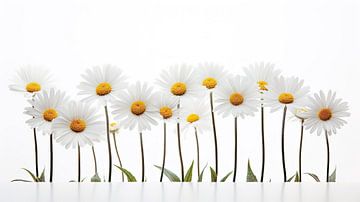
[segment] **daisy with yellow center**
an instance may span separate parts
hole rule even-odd
[[[200,153],[198,133],[204,133],[210,130],[211,126],[211,121],[210,110],[209,105],[207,101],[203,99],[196,100],[192,99],[189,99],[184,101],[182,106],[180,109],[180,120],[183,124],[182,130],[186,133],[189,129],[193,129],[194,131],[196,143],[197,157],[197,168],[198,180],[200,177]]]
[[[157,81],[157,83],[163,92],[177,99],[178,109],[180,106],[180,100],[185,98],[194,97],[200,97],[203,95],[203,91],[202,86],[198,84],[198,81],[195,73],[192,67],[191,67],[184,64],[180,65],[176,65],[172,66],[167,70],[163,70],[160,75],[160,77]],[[179,155],[181,170],[181,181],[184,181],[185,174],[184,173],[184,168],[182,156],[181,146],[180,129],[181,127],[179,121],[177,124],[177,136],[178,141]]]
[[[245,118],[245,116],[254,116],[254,113],[258,110],[257,108],[259,104],[259,95],[256,84],[245,78],[238,75],[234,76],[230,76],[225,80],[219,86],[215,91],[216,98],[215,103],[218,103],[214,110],[223,115],[223,117],[227,117],[231,115],[234,117],[235,125],[234,123],[235,133],[234,159],[233,182],[237,181],[236,180],[237,168],[237,122],[238,117]]]
[[[212,117],[212,124],[214,140],[215,154],[215,172],[216,176],[214,181],[217,181],[218,171],[218,149],[217,140],[216,127],[214,111],[213,92],[220,82],[226,75],[227,74],[222,66],[211,63],[203,63],[205,64],[200,64],[198,68],[197,69],[197,73],[199,81],[201,84],[209,93],[210,108]]]
[[[113,101],[119,93],[127,87],[126,78],[123,74],[121,70],[115,66],[111,65],[105,65],[101,66],[95,66],[91,69],[87,69],[85,74],[82,75],[84,81],[80,83],[78,87],[80,90],[78,95],[83,95],[86,97],[82,100],[90,103],[96,102],[105,107],[106,124],[107,128],[106,131],[107,135],[109,163],[109,168],[108,181],[111,182],[112,174],[112,159],[110,139],[109,122],[108,110],[107,106],[109,102]]]
[[[50,136],[50,158],[53,163],[53,131],[52,126],[53,122],[59,115],[59,109],[67,104],[68,99],[64,92],[51,88],[49,91],[43,91],[37,94],[29,102],[32,107],[26,107],[24,113],[31,116],[31,118],[25,122],[32,128],[42,131],[44,135],[45,134]],[[52,182],[53,176],[53,166],[51,162],[50,167],[50,182]]]
[[[261,63],[250,64],[248,68],[244,68],[244,71],[246,75],[246,77],[256,84],[258,87],[258,91],[259,91],[261,96],[262,96],[264,92],[268,91],[268,87],[271,82],[276,78],[279,76],[280,72],[279,70],[274,69],[274,64],[261,62]],[[265,122],[264,124],[265,116],[263,103],[260,104],[261,112],[261,126],[262,148],[262,165],[260,182],[264,181],[265,159]],[[263,101],[263,99],[260,100]]]
[[[310,91],[309,87],[304,87],[304,81],[299,79],[295,77],[291,77],[285,78],[282,76],[274,80],[269,86],[269,90],[264,92],[264,97],[263,95],[264,102],[264,106],[270,107],[272,112],[283,109],[282,131],[281,135],[282,139],[281,141],[282,151],[282,156],[283,172],[284,182],[288,181],[286,172],[285,155],[285,127],[287,110],[293,111],[306,105],[307,95]]]
[[[148,86],[145,82],[145,85],[138,82],[132,85],[127,88],[127,90],[120,94],[118,99],[114,102],[112,106],[115,119],[117,119],[122,127],[125,129],[135,130],[140,133],[140,138],[142,158],[142,181],[145,181],[145,167],[143,147],[143,142],[142,133],[147,130],[151,130],[151,125],[157,125],[155,118],[158,114],[158,110],[154,106],[154,102],[155,98],[152,92],[153,88]]]
[[[327,95],[322,91],[318,93],[314,94],[314,96],[309,98],[308,111],[303,114],[306,119],[304,123],[305,127],[310,130],[310,134],[316,132],[319,136],[324,131],[326,140],[327,148],[327,175],[326,181],[329,182],[329,166],[330,152],[328,136],[332,134],[336,134],[338,129],[339,129],[347,123],[344,118],[350,116],[348,103],[343,101],[342,99],[336,97],[336,93],[331,91],[328,92]]]
[[[60,108],[58,112],[59,114],[57,118],[53,122],[52,128],[55,140],[59,143],[65,146],[66,149],[70,148],[78,148],[78,182],[81,179],[80,174],[80,148],[86,145],[93,146],[95,142],[99,142],[104,139],[103,131],[105,130],[105,122],[98,120],[102,117],[98,114],[96,109],[84,103],[71,101],[66,105]]]

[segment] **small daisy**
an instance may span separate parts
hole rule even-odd
[[[31,100],[28,102],[34,107],[29,107],[25,108],[25,112],[24,113],[34,117],[26,121],[32,128],[36,128],[41,131],[45,134],[52,134],[52,124],[54,120],[58,117],[59,108],[66,105],[68,99],[64,92],[52,88],[48,91],[43,91],[39,93]]]
[[[210,130],[211,125],[210,114],[210,110],[208,104],[202,100],[190,100],[190,99],[185,102],[184,101],[183,105],[180,110],[180,121],[184,123],[183,130],[194,129],[197,148],[197,167],[198,179],[200,179],[200,160],[198,132],[201,133]]]
[[[294,109],[303,107],[307,100],[307,95],[311,89],[308,87],[304,87],[304,81],[298,78],[294,77],[285,78],[282,76],[277,79],[273,80],[273,81],[269,86],[269,91],[264,92],[264,105],[270,107],[271,107],[271,112],[273,112],[283,108],[286,106],[289,110],[293,111]]]
[[[215,109],[218,113],[223,115],[223,117],[229,116],[230,114],[236,117],[240,117],[244,118],[247,114],[252,116],[258,111],[257,107],[259,106],[259,96],[257,90],[257,86],[253,83],[246,79],[238,75],[236,76],[230,77],[223,82],[215,91],[217,98],[214,102],[219,104]]]
[[[74,148],[78,145],[82,147],[88,144],[91,146],[103,139],[102,134],[105,129],[105,123],[98,119],[102,117],[97,114],[96,110],[88,105],[83,103],[71,101],[69,104],[62,108],[59,112],[59,117],[56,118],[53,123],[53,129],[54,135],[56,140],[67,148],[67,149],[71,147]]]
[[[158,114],[154,106],[154,97],[152,93],[152,88],[145,84],[141,84],[139,81],[135,84],[130,86],[124,93],[120,95],[118,100],[114,104],[113,106],[115,118],[119,120],[122,127],[132,130],[135,129],[139,132],[140,138],[140,142],[142,158],[142,182],[146,181],[145,180],[145,168],[144,153],[142,132],[146,130],[150,130],[152,125],[157,125],[157,121],[153,118]]]
[[[24,66],[17,71],[17,75],[12,80],[13,84],[9,85],[9,89],[13,91],[22,92],[26,93],[27,95],[31,95],[40,92],[40,91],[48,88],[51,84],[52,79],[49,71],[41,67],[29,66]]]
[[[87,69],[85,74],[81,75],[84,80],[78,87],[80,90],[79,95],[87,96],[82,100],[90,103],[97,102],[105,106],[108,102],[113,100],[119,93],[127,87],[126,78],[123,74],[121,70],[115,66],[111,65],[105,65],[101,66],[95,66],[91,69]]]
[[[116,122],[111,122],[109,126],[110,133],[117,134],[119,132],[119,128],[120,128],[118,123]]]
[[[335,134],[337,133],[337,129],[339,129],[348,122],[343,119],[350,116],[348,103],[339,98],[336,98],[336,93],[331,91],[328,92],[327,97],[323,91],[319,93],[314,94],[314,97],[309,97],[309,111],[304,114],[305,119],[306,117],[305,123],[306,129],[310,129],[311,133],[317,132],[318,136],[323,132],[325,132],[326,143],[327,147],[327,166],[326,181],[329,182],[329,171],[330,149],[328,135]]]
[[[260,91],[267,91],[268,89],[268,84],[270,83],[276,78],[280,75],[281,71],[274,68],[275,64],[261,62],[261,63],[250,64],[248,68],[244,68],[244,71],[246,75],[249,79],[257,84]]]
[[[163,70],[160,75],[160,79],[157,80],[157,83],[164,92],[169,94],[175,97],[179,100],[185,97],[197,97],[201,96],[200,92],[202,92],[202,88],[198,85],[196,77],[191,67],[183,64],[184,65],[178,65],[172,66],[167,70]]]

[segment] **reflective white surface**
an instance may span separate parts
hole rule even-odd
[[[190,202],[194,201],[215,202],[249,201],[254,202],[272,201],[277,202],[289,201],[290,202],[321,202],[325,201],[338,202],[360,202],[360,184],[347,184],[339,183],[335,184],[317,183],[304,183],[300,184],[290,183],[286,184],[276,183],[267,184],[251,183],[241,183],[237,184],[229,183],[203,183],[199,184],[195,183],[115,183],[110,184],[106,183],[56,183],[52,184],[44,183],[39,184],[31,183],[2,183],[0,189],[0,201],[13,202],[59,202],[82,201],[86,202],[99,201],[116,201],[139,202],[163,202],[167,201],[172,202]]]

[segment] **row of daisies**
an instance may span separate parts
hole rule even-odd
[[[218,176],[216,124],[215,119],[216,113],[224,117],[232,116],[235,120],[235,128],[238,117],[243,118],[250,116],[261,109],[263,118],[263,112],[264,106],[270,108],[272,112],[279,110],[284,110],[282,137],[284,137],[285,116],[288,110],[295,115],[311,133],[315,132],[319,135],[324,132],[326,136],[337,132],[346,122],[342,119],[350,115],[347,103],[336,97],[336,93],[331,91],[327,93],[321,92],[309,96],[310,88],[304,85],[304,81],[294,77],[285,77],[281,75],[281,71],[274,68],[274,64],[261,62],[244,68],[244,76],[229,74],[222,66],[210,63],[201,64],[195,68],[185,65],[176,65],[162,71],[156,83],[161,91],[154,92],[153,86],[139,82],[128,84],[127,79],[121,69],[112,65],[95,66],[86,70],[78,87],[78,94],[84,98],[80,101],[75,101],[69,98],[66,93],[53,87],[51,72],[43,68],[31,66],[20,68],[9,88],[14,91],[23,92],[29,95],[29,107],[25,107],[25,114],[29,115],[27,122],[34,130],[34,139],[38,130],[49,135],[67,148],[71,147],[76,148],[80,151],[80,147],[93,144],[107,138],[109,150],[109,170],[108,181],[111,181],[112,165],[110,134],[117,131],[118,127],[138,131],[141,139],[141,149],[143,149],[142,132],[149,130],[159,122],[165,122],[164,127],[168,124],[177,124],[177,135],[190,129],[196,134],[210,131],[214,134],[215,146],[215,174]],[[184,181],[184,171],[182,159],[180,138],[178,138],[180,163],[181,167],[181,180]],[[109,123],[108,105],[113,109],[112,114],[119,124]],[[104,107],[104,112],[99,112],[97,107],[91,107],[95,103]],[[286,179],[285,153],[283,154],[284,182]],[[234,160],[233,182],[236,178],[236,159]],[[165,157],[161,174],[161,182],[165,167]],[[36,176],[39,178],[37,160],[36,162]],[[263,181],[264,165],[260,176]],[[197,161],[198,177],[200,177],[199,166]],[[100,113],[106,113],[104,121]],[[236,155],[237,144],[235,141],[235,159]],[[144,170],[141,175],[144,182],[144,178]],[[265,132],[261,130],[263,138]]]

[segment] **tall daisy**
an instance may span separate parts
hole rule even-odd
[[[153,105],[154,101],[154,97],[152,93],[152,88],[146,84],[142,84],[138,81],[136,84],[129,86],[125,92],[119,96],[119,100],[114,102],[113,106],[115,118],[119,120],[121,127],[132,130],[134,129],[138,131],[140,136],[140,142],[142,158],[142,183],[145,179],[145,166],[144,155],[143,140],[142,133],[147,130],[151,130],[151,125],[158,125],[154,118],[158,113]]]
[[[327,177],[326,179],[329,183],[329,171],[330,153],[328,135],[336,134],[337,130],[347,123],[343,118],[350,116],[348,103],[339,98],[336,98],[336,93],[331,91],[328,92],[326,97],[325,92],[321,91],[313,95],[315,96],[309,98],[309,110],[303,115],[306,119],[304,123],[306,127],[306,129],[310,129],[311,134],[315,132],[319,135],[323,132],[325,133],[326,142],[327,146]]]
[[[217,98],[215,102],[219,104],[214,110],[221,114],[225,117],[231,115],[234,117],[235,134],[234,161],[234,167],[233,182],[237,181],[236,180],[237,164],[237,120],[239,116],[243,118],[248,115],[253,116],[256,111],[258,110],[257,107],[259,103],[259,95],[257,90],[257,86],[252,82],[237,75],[238,76],[232,76],[223,81],[223,82],[215,91]]]
[[[208,104],[202,100],[196,100],[190,99],[185,101],[180,109],[180,120],[183,124],[182,130],[186,131],[190,129],[194,129],[197,149],[197,167],[198,181],[200,178],[200,153],[199,144],[198,133],[203,133],[208,130],[210,130],[211,124],[210,116],[210,112]]]
[[[102,134],[105,128],[104,122],[99,120],[101,117],[95,109],[84,103],[71,101],[69,104],[61,108],[59,112],[59,117],[55,119],[52,126],[53,130],[54,137],[56,141],[65,146],[66,149],[70,148],[78,148],[78,183],[81,179],[80,169],[81,171],[80,156],[80,147],[87,145],[93,146],[95,142],[98,142],[103,139]]]
[[[276,111],[283,108],[282,134],[282,143],[281,141],[282,149],[282,159],[284,178],[284,182],[288,181],[287,180],[286,170],[285,157],[284,138],[285,132],[285,124],[287,109],[292,110],[303,107],[305,104],[307,99],[307,95],[309,91],[309,87],[304,87],[304,81],[299,79],[295,77],[291,77],[285,78],[282,76],[273,81],[269,86],[269,91],[265,92],[264,97],[265,106],[270,106],[272,112]]]
[[[184,65],[178,65],[172,66],[167,70],[163,70],[160,75],[160,79],[157,80],[157,83],[163,91],[171,96],[175,97],[178,101],[178,108],[180,108],[180,99],[188,97],[201,97],[203,92],[201,86],[198,85],[196,77],[191,67],[183,64]],[[181,147],[180,132],[180,124],[178,121],[177,126],[177,133],[178,145],[179,155],[181,170],[181,178],[184,182],[184,169],[182,155]]]
[[[210,106],[212,121],[212,125],[214,138],[215,154],[215,167],[216,179],[217,181],[218,171],[218,147],[217,140],[216,127],[214,111],[213,95],[213,91],[217,86],[220,81],[226,76],[226,73],[223,67],[219,65],[211,63],[203,63],[205,64],[200,64],[198,70],[197,68],[197,73],[199,80],[199,82],[208,92],[209,90]]]
[[[172,97],[167,94],[163,93],[157,93],[155,97],[157,98],[157,100],[154,104],[156,111],[157,109],[158,114],[158,118],[163,121],[163,157],[161,173],[160,178],[160,182],[162,182],[165,168],[166,152],[166,136],[167,131],[166,126],[167,128],[167,123],[172,122],[177,122],[178,114],[177,103],[178,103],[176,98]]]
[[[108,110],[107,106],[109,101],[113,101],[115,98],[127,86],[125,81],[126,79],[121,70],[115,66],[111,65],[104,65],[102,66],[95,66],[91,69],[87,69],[85,73],[82,76],[85,81],[81,82],[78,87],[80,90],[79,95],[87,96],[82,100],[90,103],[94,102],[98,102],[100,105],[104,106],[106,119],[106,127],[108,148],[109,160],[109,168],[108,181],[111,182],[112,174],[112,159],[110,139]]]
[[[30,97],[34,97],[36,93],[38,93],[42,90],[47,89],[51,85],[52,81],[51,76],[49,71],[41,67],[28,65],[23,67],[18,70],[16,75],[11,80],[12,84],[9,85],[9,89],[13,91],[25,93],[25,96]],[[38,160],[38,150],[37,141],[36,128],[33,128],[34,145],[35,155],[35,164],[36,176],[39,177]]]
[[[35,96],[34,99],[29,100],[29,103],[34,107],[29,107],[25,108],[25,113],[33,117],[27,121],[31,128],[36,128],[41,131],[45,134],[50,135],[50,182],[52,182],[53,176],[53,134],[52,125],[54,120],[58,117],[59,109],[67,104],[68,99],[64,92],[51,88],[49,91],[43,91]]]
[[[264,92],[268,91],[268,84],[272,82],[275,78],[279,76],[280,72],[281,71],[274,68],[274,64],[261,62],[261,63],[250,64],[248,68],[244,68],[244,71],[246,75],[250,80],[258,85],[258,89],[261,96]],[[261,177],[260,182],[263,182],[264,178],[265,160],[265,133],[264,112],[264,107],[262,103],[261,104],[261,122],[262,144],[262,162]]]

